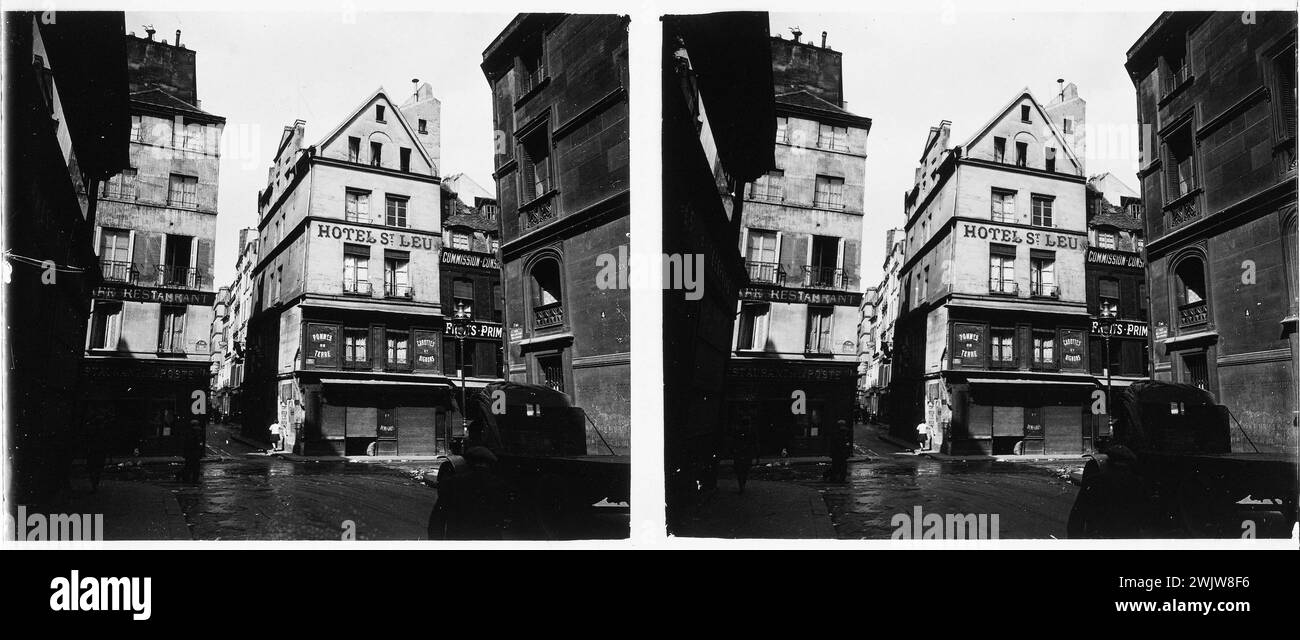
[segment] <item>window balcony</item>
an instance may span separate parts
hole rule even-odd
[[[785,281],[785,274],[779,263],[769,262],[747,261],[746,266],[750,282],[784,285]]]
[[[1184,64],[1177,69],[1169,71],[1165,76],[1162,86],[1161,99],[1168,97],[1183,85],[1190,78],[1190,74],[1188,65]]]
[[[1009,355],[1004,358],[1000,358],[996,355],[990,358],[989,369],[1013,369],[1017,368],[1016,360],[1013,355]]]
[[[1193,221],[1201,217],[1201,212],[1197,206],[1196,198],[1188,198],[1181,201],[1177,201],[1167,209],[1167,227],[1170,231]],[[1179,198],[1185,198],[1187,194],[1185,194]]]
[[[373,291],[372,283],[367,280],[348,280],[346,279],[342,281],[342,294],[347,295],[365,296],[368,297],[372,295]]]
[[[343,369],[360,370],[368,370],[372,368],[372,362],[369,358],[357,359],[349,359],[345,358],[343,362]]]
[[[825,267],[813,265],[803,265],[803,286],[815,288],[845,289],[846,280],[843,268]]]
[[[109,282],[118,282],[132,284],[138,283],[138,272],[133,268],[132,263],[115,261],[101,261],[100,266],[103,280]]]
[[[410,285],[400,285],[391,283],[386,283],[384,291],[387,298],[400,298],[409,299],[413,298],[413,287]]]
[[[819,192],[815,194],[814,203],[815,208],[840,210],[845,208],[845,199],[843,193],[827,192]]]
[[[163,265],[157,266],[158,286],[194,289],[202,289],[204,282],[203,275],[199,269],[185,266],[169,265]]]
[[[534,309],[534,329],[542,329],[556,327],[563,325],[564,321],[564,310],[562,303],[557,302],[539,306]]]
[[[1180,329],[1200,328],[1208,324],[1208,309],[1205,301],[1191,303],[1182,305],[1178,307],[1178,325]]]
[[[1019,292],[1017,282],[1008,280],[991,280],[989,284],[989,290],[990,294],[999,295],[1018,296]]]
[[[1051,284],[1047,284],[1036,282],[1031,284],[1031,294],[1033,297],[1054,298],[1060,298],[1060,293],[1059,286]]]
[[[538,197],[520,207],[521,221],[522,228],[526,231],[533,229],[554,220],[558,217],[558,211],[554,205],[554,198],[555,192],[546,185],[547,189]]]
[[[547,77],[547,72],[544,65],[539,64],[536,69],[530,72],[525,72],[520,75],[520,96],[525,96],[540,86]]]
[[[811,357],[826,358],[833,357],[835,354],[832,348],[828,346],[811,344],[805,346],[804,355],[807,357]]]

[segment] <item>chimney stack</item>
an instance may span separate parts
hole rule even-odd
[[[802,32],[798,26],[790,28],[792,33],[794,42],[799,43],[801,38]]]
[[[826,48],[827,40],[827,31],[823,31],[821,35],[821,46],[824,50]]]
[[[145,30],[147,37],[149,41],[153,41],[156,30],[150,25],[145,25]]]
[[[181,45],[181,30],[177,29],[175,33],[175,45],[180,48]]]
[[[1058,86],[1058,97],[1061,102],[1064,102],[1064,78],[1057,78]]]

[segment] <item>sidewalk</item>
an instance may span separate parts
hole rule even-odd
[[[59,502],[58,512],[68,514],[102,514],[104,541],[162,540],[190,540],[191,536],[180,506],[171,489],[144,482],[117,480],[104,477],[97,492],[91,493],[88,481],[83,478],[73,478],[73,491]]]
[[[365,455],[353,456],[307,456],[294,454],[290,452],[275,452],[270,455],[294,462],[333,462],[366,463],[420,462],[427,462],[445,459],[443,455],[424,456],[410,455],[382,456],[369,456]]]
[[[834,539],[835,531],[820,491],[787,482],[750,480],[744,494],[737,493],[736,481],[730,476],[720,479],[718,488],[695,507],[678,529],[676,536],[687,537],[773,539]]]

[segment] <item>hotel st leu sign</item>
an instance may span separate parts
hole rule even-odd
[[[972,223],[963,223],[962,238],[971,238],[1009,244],[1023,244],[1028,246],[1055,249],[1082,250],[1088,246],[1086,238],[1078,235],[1001,227],[988,224]]]
[[[316,222],[316,238],[329,238],[352,243],[376,245],[398,249],[436,251],[438,246],[437,236],[419,233],[391,231],[327,222]]]

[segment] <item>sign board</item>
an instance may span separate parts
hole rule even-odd
[[[456,249],[444,248],[441,254],[440,262],[446,264],[496,270],[500,268],[500,263],[495,255],[470,252]]]
[[[446,332],[449,337],[481,338],[494,339],[498,340],[502,338],[504,328],[498,323],[475,321],[465,323],[446,320]]]
[[[984,326],[977,324],[955,323],[953,326],[954,338],[953,365],[967,367],[984,367],[985,354]]]
[[[94,288],[92,294],[94,298],[126,301],[159,303],[173,305],[189,305],[211,307],[215,301],[215,293],[209,292],[175,289],[143,287],[125,284],[104,284]]]
[[[1145,338],[1149,336],[1149,326],[1143,322],[1123,320],[1092,320],[1090,334],[1097,336],[1130,337]]]
[[[316,238],[330,238],[355,243],[377,245],[399,249],[434,251],[438,249],[438,240],[436,236],[417,233],[388,231],[328,222],[316,222]]]
[[[781,288],[753,287],[746,287],[739,290],[739,300],[747,301],[786,302],[804,304],[859,307],[861,300],[862,293]]]
[[[1024,244],[1029,246],[1060,249],[1079,250],[1086,247],[1086,239],[1080,235],[1034,231],[1001,227],[987,224],[963,223],[962,238],[973,238],[995,242],[1013,244]]]
[[[306,323],[306,339],[305,364],[313,367],[334,368],[339,366],[338,357],[338,337],[339,329],[337,325],[313,323]]]
[[[1074,329],[1061,329],[1060,333],[1061,339],[1061,368],[1066,369],[1084,369],[1084,353],[1085,343],[1082,330]]]
[[[1154,338],[1157,340],[1164,340],[1168,338],[1168,327],[1163,323],[1159,323],[1155,328],[1155,333]]]
[[[523,331],[521,327],[511,327],[509,335],[509,340],[514,343],[523,339]]]
[[[1093,248],[1088,248],[1086,255],[1086,262],[1092,264],[1101,264],[1141,269],[1145,267],[1144,259],[1139,255]]]
[[[419,370],[436,369],[440,366],[441,334],[436,331],[418,329],[413,331],[414,353],[414,367]]]

